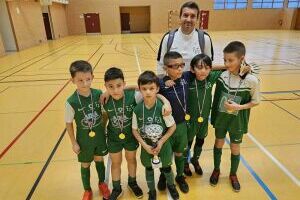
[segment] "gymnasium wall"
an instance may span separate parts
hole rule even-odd
[[[80,34],[85,33],[84,19],[80,17],[81,14],[86,13],[99,13],[102,34],[118,34],[121,32],[120,27],[120,21],[119,6],[150,6],[150,18],[151,28],[150,32],[155,33],[166,32],[168,25],[168,10],[179,10],[180,6],[186,1],[184,0],[130,0],[132,1],[120,0],[109,1],[105,0],[70,0],[70,3],[67,7],[67,19],[69,31],[70,34]],[[213,10],[213,0],[198,0],[201,9],[210,10],[209,23],[209,30],[236,30],[259,29],[290,29],[292,22],[292,18],[290,17],[295,11],[295,9],[252,9],[252,0],[249,0],[248,8],[243,10]],[[283,26],[279,25],[283,20]]]
[[[130,28],[131,32],[150,32],[150,8],[148,7],[123,7],[121,8],[120,9],[120,13],[130,13]]]
[[[54,37],[56,39],[67,36],[68,34],[68,30],[66,16],[66,6],[63,4],[53,3],[49,8],[52,21]]]
[[[0,35],[0,56],[1,56],[5,54],[5,50],[4,45],[3,43],[1,33]]]
[[[41,6],[39,2],[29,1],[23,2],[25,1],[8,1],[8,10],[9,10],[16,38],[19,49],[20,50],[33,46],[46,41],[46,35],[44,27],[44,24],[42,16]]]

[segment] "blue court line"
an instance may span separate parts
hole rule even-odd
[[[250,173],[258,183],[264,190],[267,194],[270,199],[273,200],[277,200],[277,198],[269,188],[258,175],[254,170],[244,158],[243,156],[240,156],[240,159],[241,161]],[[229,145],[230,143],[228,139],[226,137],[225,139],[226,143]]]

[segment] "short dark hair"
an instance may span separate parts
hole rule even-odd
[[[104,81],[107,82],[111,80],[120,79],[122,79],[124,82],[124,76],[122,70],[116,67],[112,67],[107,70],[106,71],[104,77]]]
[[[197,19],[199,16],[199,11],[200,13],[199,7],[197,3],[193,1],[187,1],[189,2],[185,2],[181,7],[180,10],[180,14],[179,16],[181,17],[183,9],[186,8],[194,9],[197,10]]]
[[[138,85],[139,87],[143,85],[154,83],[159,87],[160,83],[159,85],[159,79],[156,74],[152,71],[145,71],[141,74],[140,75],[138,79]]]
[[[245,46],[242,42],[238,41],[235,41],[231,42],[224,48],[223,53],[237,53],[238,57],[245,56],[246,52],[246,50]]]
[[[163,61],[164,65],[168,65],[170,59],[175,59],[182,58],[182,55],[179,53],[175,51],[171,51],[167,52],[164,56],[164,57]]]
[[[210,57],[208,55],[204,54],[199,54],[195,56],[194,55],[193,59],[192,59],[190,64],[192,69],[194,70],[195,66],[200,62],[200,63],[210,67],[211,69],[212,67],[212,61]]]
[[[93,70],[91,64],[89,62],[82,60],[78,60],[73,62],[72,62],[70,66],[69,71],[71,75],[72,78],[74,78],[77,72],[85,72],[83,73],[90,72],[92,74],[93,74]]]

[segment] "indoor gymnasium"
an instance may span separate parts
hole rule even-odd
[[[181,199],[190,200],[213,199],[272,199],[295,200],[300,199],[300,17],[300,0],[198,0],[191,2],[183,0],[0,0],[0,200],[118,199],[129,200],[138,199]],[[166,70],[189,71],[190,75],[200,69],[190,69],[191,54],[207,54],[207,59],[212,60],[212,66],[224,67],[212,89],[212,113],[206,118],[208,129],[204,139],[192,138],[190,148],[185,144],[186,154],[169,146],[171,163],[164,167],[154,167],[154,157],[163,163],[163,154],[153,155],[144,149],[146,142],[133,150],[122,143],[119,151],[115,152],[117,144],[109,142],[110,132],[103,124],[100,132],[94,132],[94,116],[85,129],[86,147],[78,143],[83,136],[77,135],[75,122],[89,118],[81,103],[96,100],[88,106],[94,114],[99,111],[102,120],[101,110],[110,110],[99,103],[100,99],[91,93],[89,87],[102,90],[113,103],[120,142],[126,141],[130,135],[123,136],[125,95],[123,99],[123,115],[118,116],[113,94],[109,93],[108,84],[110,80],[108,70],[114,67],[123,70],[124,78],[116,78],[135,95],[134,106],[138,95],[145,95],[138,91],[138,77],[146,71],[152,71],[161,77],[158,66]],[[233,143],[233,128],[225,128],[229,133],[222,138],[216,138],[217,121],[212,126],[214,105],[224,72],[229,74],[228,97],[231,77],[228,55],[244,60],[237,67],[248,65],[246,76],[232,75],[241,82],[232,94],[234,100],[244,80],[255,80],[255,86],[245,86],[244,90],[250,93],[249,105],[246,110],[239,110],[236,115],[217,110],[218,118],[229,114],[233,121],[243,113],[250,115],[248,127],[242,134],[242,142]],[[173,115],[178,108],[185,116],[184,124],[188,131],[179,133],[186,138],[189,130],[189,102],[182,101],[176,96],[180,106],[173,106],[175,101],[169,100],[161,109],[168,108],[174,111],[162,117],[165,121],[165,136],[180,127]],[[246,54],[235,54],[229,47],[234,40],[245,45]],[[79,71],[71,76],[70,69],[78,60],[93,71]],[[101,155],[92,146],[99,135],[104,135],[100,142],[108,146]],[[197,162],[202,172],[196,173],[194,150],[201,140],[201,156]],[[151,156],[150,167],[143,166],[140,156],[142,151]],[[76,80],[88,87],[89,96],[81,96]],[[133,140],[145,129],[131,130],[131,115],[128,128]],[[92,149],[91,159],[80,160],[85,149]],[[74,101],[79,101],[79,108],[75,112],[69,100],[74,93]],[[160,190],[157,185],[163,175],[166,189]],[[73,114],[71,121],[66,121],[67,109],[71,107]],[[77,80],[79,74],[88,74],[92,79]],[[167,63],[179,59],[184,62],[175,66]],[[201,61],[201,69],[212,71]],[[154,171],[155,183],[151,182],[149,177]],[[218,147],[217,140],[225,142],[224,146]],[[184,83],[178,83],[185,94]],[[187,166],[193,176],[186,175]],[[170,144],[171,136],[162,145]],[[167,125],[166,117],[174,123]],[[184,174],[180,173],[184,161]],[[163,75],[173,80],[171,74]],[[108,128],[115,121],[109,120]],[[174,197],[174,189],[180,197]],[[154,115],[158,101],[155,101]],[[166,84],[164,77],[160,83]],[[194,35],[196,40],[190,40]],[[117,74],[111,73],[111,78]],[[233,102],[237,106],[243,106]]]

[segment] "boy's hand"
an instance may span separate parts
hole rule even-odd
[[[165,84],[167,87],[171,87],[175,85],[175,82],[172,80],[167,80],[166,82],[165,80]]]
[[[244,75],[251,72],[251,65],[250,67],[247,63],[246,65],[246,62],[243,62],[241,66],[239,75],[241,76],[245,76]]]
[[[232,111],[236,111],[241,110],[241,105],[238,104],[233,101],[229,101],[231,100],[224,102],[224,107],[228,110]]]
[[[100,96],[99,103],[101,103],[103,105],[107,103],[109,99],[110,96],[107,91],[105,92]]]
[[[73,144],[72,148],[74,152],[78,155],[80,152],[80,147],[77,142]]]
[[[153,149],[153,153],[154,155],[158,155],[162,147],[163,143],[160,141],[158,141],[157,144],[156,148]]]
[[[145,149],[147,153],[153,155],[153,148],[149,145],[146,144],[143,148]]]
[[[172,109],[170,104],[164,104],[162,108],[162,115],[164,116],[168,116],[172,113]]]

